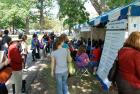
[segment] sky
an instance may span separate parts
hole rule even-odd
[[[87,0],[87,1],[84,6],[85,6],[85,7],[87,11],[87,13],[88,11],[90,15],[89,18],[91,19],[97,16],[98,16],[97,12],[96,12],[94,7],[92,5],[90,1],[91,0]],[[58,11],[59,11],[59,7],[56,1],[55,1],[53,6],[55,7],[51,9],[51,13],[53,14],[53,17],[57,17]]]
[[[98,14],[95,9],[92,5],[90,1],[91,0],[87,0],[87,1],[84,6],[85,6],[85,7],[87,11],[88,13],[89,11],[90,17],[89,18],[91,19],[98,16]]]

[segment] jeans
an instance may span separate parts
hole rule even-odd
[[[68,73],[66,72],[62,73],[56,73],[56,78],[57,90],[57,94],[69,94],[68,89],[67,81],[68,75]]]

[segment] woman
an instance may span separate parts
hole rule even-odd
[[[55,49],[51,54],[51,75],[53,78],[55,73],[55,75],[57,86],[57,94],[69,94],[68,91],[67,79],[68,77],[68,71],[67,62],[71,62],[72,61],[69,50],[65,48],[62,48],[62,46],[64,42],[61,38],[59,38],[56,40]]]
[[[88,54],[87,56],[86,50],[84,46],[80,46],[76,55],[76,64],[80,67],[88,65],[90,60],[89,59]]]
[[[22,38],[21,46],[22,48],[22,52],[21,53],[24,60],[23,63],[24,61],[24,67],[25,69],[25,65],[28,52],[28,47],[26,42],[27,38],[27,35],[23,35]]]
[[[66,34],[61,34],[60,38],[64,41],[63,46],[61,47],[65,48],[69,48],[68,42],[69,42],[68,38]]]
[[[32,41],[31,42],[32,56],[32,61],[35,61],[35,57],[38,59],[40,59],[40,56],[39,51],[40,53],[39,45],[40,45],[37,34],[33,34]]]
[[[118,74],[116,78],[116,81],[118,89],[119,94],[140,94],[140,58],[139,60],[140,56],[140,32],[132,32],[129,37],[124,44],[124,46],[119,50],[118,55]]]

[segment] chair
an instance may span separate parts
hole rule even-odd
[[[76,71],[76,76],[80,76],[81,79],[84,75],[88,74],[89,76],[90,74],[90,72],[88,70],[89,67],[88,64],[85,65],[80,58],[77,57],[75,58],[76,62],[76,68],[77,66]]]

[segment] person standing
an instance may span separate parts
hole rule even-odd
[[[2,38],[2,49],[5,50],[5,53],[8,54],[8,46],[11,40],[11,37],[8,36],[9,32],[10,31],[6,30],[4,32],[4,36]]]
[[[28,53],[28,47],[26,42],[27,38],[27,35],[23,35],[22,38],[21,46],[22,50],[22,52],[21,53],[24,60],[23,68],[24,67],[25,69],[27,55]]]
[[[117,73],[116,81],[118,89],[118,94],[140,94],[140,58],[139,60],[140,56],[140,32],[132,32],[129,37],[124,44],[124,46],[119,50],[118,55],[118,66],[117,70],[118,74]]]
[[[39,49],[40,42],[39,42],[37,34],[33,34],[32,41],[31,42],[32,56],[33,61],[35,61],[35,58],[40,59],[40,53],[39,55],[40,51],[40,47]]]
[[[19,39],[14,39],[10,44],[8,51],[8,59],[10,63],[10,67],[11,66],[13,71],[12,74],[11,79],[13,83],[12,85],[13,89],[13,93],[16,94],[21,94],[22,93],[21,89],[22,91],[22,69],[23,59],[21,53],[21,41],[23,40]]]
[[[69,94],[67,82],[68,74],[68,67],[67,62],[71,62],[72,60],[71,56],[70,55],[70,51],[68,49],[64,48],[62,48],[62,46],[64,42],[61,38],[59,38],[56,40],[55,47],[54,51],[52,51],[51,56],[51,76],[54,77],[55,75],[57,86],[57,94]]]

